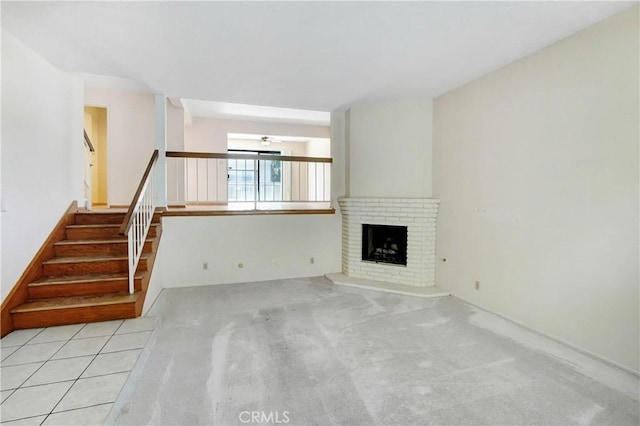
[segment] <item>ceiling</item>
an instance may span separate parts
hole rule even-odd
[[[155,92],[170,96],[222,102],[324,111],[330,111],[360,103],[396,98],[422,96],[435,97],[490,71],[516,60],[607,17],[633,6],[636,2],[243,2],[10,2],[2,1],[2,26],[58,67],[66,71],[113,76],[133,80]]]
[[[253,121],[261,121],[326,126],[330,124],[330,112],[308,110],[261,106],[198,100],[181,98],[181,105],[194,117],[220,117],[228,119],[250,119]]]

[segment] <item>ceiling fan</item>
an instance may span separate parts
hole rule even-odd
[[[280,140],[278,140],[268,136],[264,136],[262,137],[261,138],[261,145],[265,146],[269,146],[272,143],[282,143],[282,141]]]

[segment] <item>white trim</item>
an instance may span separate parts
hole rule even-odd
[[[523,324],[518,321],[480,305],[470,302],[451,292],[452,297],[470,306],[509,322],[522,330],[512,329],[508,331],[503,329],[497,331],[487,324],[471,323],[513,340],[532,349],[537,350],[567,363],[579,372],[600,382],[636,400],[640,400],[640,372],[634,370],[554,336]],[[532,345],[531,337],[540,339],[541,338],[551,340],[545,345]],[[535,334],[529,337],[523,332]],[[561,344],[564,348],[556,346]]]
[[[368,280],[349,277],[341,273],[328,273],[324,275],[333,285],[344,286],[389,293],[422,298],[447,297],[450,293],[441,289],[436,286],[421,287],[404,285],[379,281]]]

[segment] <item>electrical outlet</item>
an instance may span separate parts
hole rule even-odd
[[[314,257],[310,257],[310,264],[314,264],[315,262],[315,261]]]
[[[475,283],[475,290],[478,290],[479,292],[480,288],[480,281],[476,280]]]
[[[203,270],[208,270],[208,262],[203,262],[202,267]]]

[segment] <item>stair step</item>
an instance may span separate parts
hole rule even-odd
[[[133,294],[110,294],[95,296],[77,296],[61,297],[38,300],[30,300],[12,310],[11,313],[19,313],[76,308],[98,306],[111,305],[125,303],[134,303],[139,295],[135,293]]]
[[[108,239],[119,239],[125,237],[119,233],[120,225],[116,224],[86,224],[84,225],[70,225],[66,227],[66,238],[69,240]],[[150,238],[156,237],[159,224],[152,224],[149,229],[148,236]]]
[[[92,256],[78,256],[56,257],[42,263],[43,269],[43,275],[48,277],[52,276],[67,275],[81,275],[105,273],[122,273],[128,271],[128,259],[126,255],[94,255]],[[142,253],[138,266],[138,271],[145,271],[147,267],[147,260],[150,256],[149,253]]]
[[[143,296],[140,292],[132,294],[109,294],[98,296],[83,296],[61,297],[32,301],[22,304],[11,311],[14,327],[18,329],[41,327],[111,320],[115,319],[132,318],[136,317],[136,305],[142,303]]]
[[[128,239],[122,236],[117,238],[107,239],[70,240],[66,240],[60,241],[54,244],[55,252],[56,256],[72,256],[90,254],[128,254]],[[143,252],[149,253],[152,249],[153,239],[147,239],[143,248]]]
[[[72,275],[42,278],[29,284],[29,297],[32,299],[41,299],[66,296],[84,296],[114,293],[128,293],[128,274],[124,273],[117,274],[102,274]],[[143,273],[140,272],[135,275],[134,286],[136,291],[140,290],[142,285]]]
[[[126,215],[126,212],[116,212],[105,210],[107,211],[80,211],[75,214],[75,221],[77,225],[86,224],[117,224],[121,225]],[[155,212],[151,223],[158,223],[162,214],[159,212]]]
[[[112,207],[100,208],[100,207],[89,210],[83,207],[78,208],[77,213],[81,213],[102,214],[121,213],[125,213],[128,211],[128,207],[123,206],[121,207]]]
[[[161,220],[162,212],[155,212],[134,278],[134,293],[129,295],[128,260],[128,238],[120,233],[120,228],[125,216],[125,212],[112,210],[96,212],[82,211],[66,215],[56,227],[56,239],[62,237],[60,230],[64,229],[66,239],[60,241],[48,240],[45,254],[38,259],[38,266],[33,268],[29,276],[20,283],[21,291],[14,304],[8,305],[7,308],[27,299],[24,303],[10,310],[3,311],[3,333],[16,329],[33,328],[140,317],[151,274],[150,269],[153,265],[162,230]],[[10,314],[10,322],[4,322],[6,314]],[[44,261],[53,252],[54,257]],[[8,323],[11,327],[4,327]]]
[[[123,236],[119,233],[120,225],[114,224],[108,225],[68,225],[66,228],[66,238],[71,240],[92,239],[119,238]]]
[[[75,221],[77,225],[86,224],[122,224],[126,213],[122,212],[77,212],[75,215]]]

